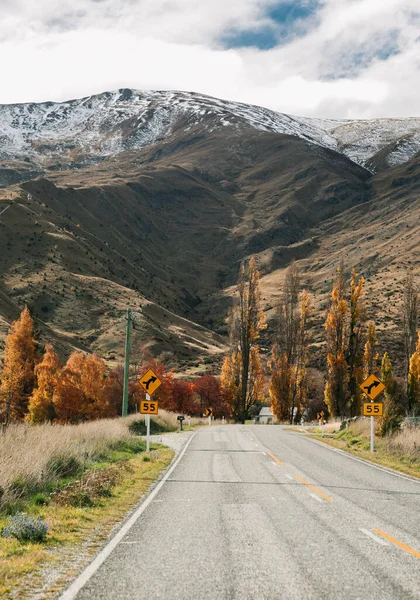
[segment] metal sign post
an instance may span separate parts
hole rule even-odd
[[[370,418],[371,423],[370,421],[370,450],[373,454],[374,450],[374,418],[372,415]]]
[[[374,403],[374,401],[385,389],[385,385],[372,373],[360,386],[363,392],[367,395],[371,402],[363,404],[363,414],[367,417],[370,413],[370,452],[374,452],[374,415],[378,416],[382,416],[383,412],[382,404]]]
[[[150,448],[150,414],[146,414],[145,419],[146,417],[146,426],[147,430],[146,435],[147,433],[146,446],[146,451],[149,452]],[[151,400],[151,396],[150,395],[146,393],[146,400],[149,401]]]
[[[158,388],[161,384],[161,382],[155,373],[150,368],[147,373],[140,378],[140,383],[146,393],[146,402],[142,401],[140,404],[140,410],[141,414],[145,414],[146,428],[146,451],[149,452],[150,448],[150,414],[158,414],[158,402],[151,402],[151,396]]]

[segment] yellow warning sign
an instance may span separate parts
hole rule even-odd
[[[372,400],[376,400],[374,399],[385,390],[385,386],[375,375],[371,374],[361,385],[360,387],[365,394]]]
[[[162,382],[153,371],[154,370],[150,369],[140,378],[140,383],[147,394],[152,395],[158,388]]]

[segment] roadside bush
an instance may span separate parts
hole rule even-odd
[[[129,430],[131,434],[143,436],[147,434],[146,424],[144,419],[137,419],[139,420],[132,421],[129,426]],[[157,434],[169,431],[167,425],[158,422],[151,418],[150,423],[150,434]]]
[[[80,462],[74,456],[70,455],[67,456],[63,455],[61,456],[53,456],[47,463],[46,467],[48,472],[55,478],[64,478],[72,476],[77,474],[81,470],[82,466]]]
[[[79,480],[66,485],[62,490],[53,494],[51,498],[53,502],[59,505],[64,506],[82,507],[93,506],[101,497],[110,497],[112,494],[112,488],[121,482],[124,473],[128,473],[133,471],[132,467],[126,462],[122,461],[118,466],[112,467],[98,471],[88,472]]]
[[[35,519],[31,517],[27,517],[24,513],[18,513],[17,515],[10,517],[8,525],[2,529],[1,536],[5,538],[15,538],[20,541],[42,542],[46,538],[48,530],[48,525],[39,517]]]

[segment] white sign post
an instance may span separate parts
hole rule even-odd
[[[370,444],[370,450],[373,454],[374,450],[374,418],[372,415],[370,418],[371,423],[370,424],[370,437],[371,435]]]
[[[150,414],[146,414],[146,422],[147,434],[146,447],[146,451],[149,452],[150,448]],[[149,401],[151,400],[151,396],[147,393],[146,394],[146,400]]]

